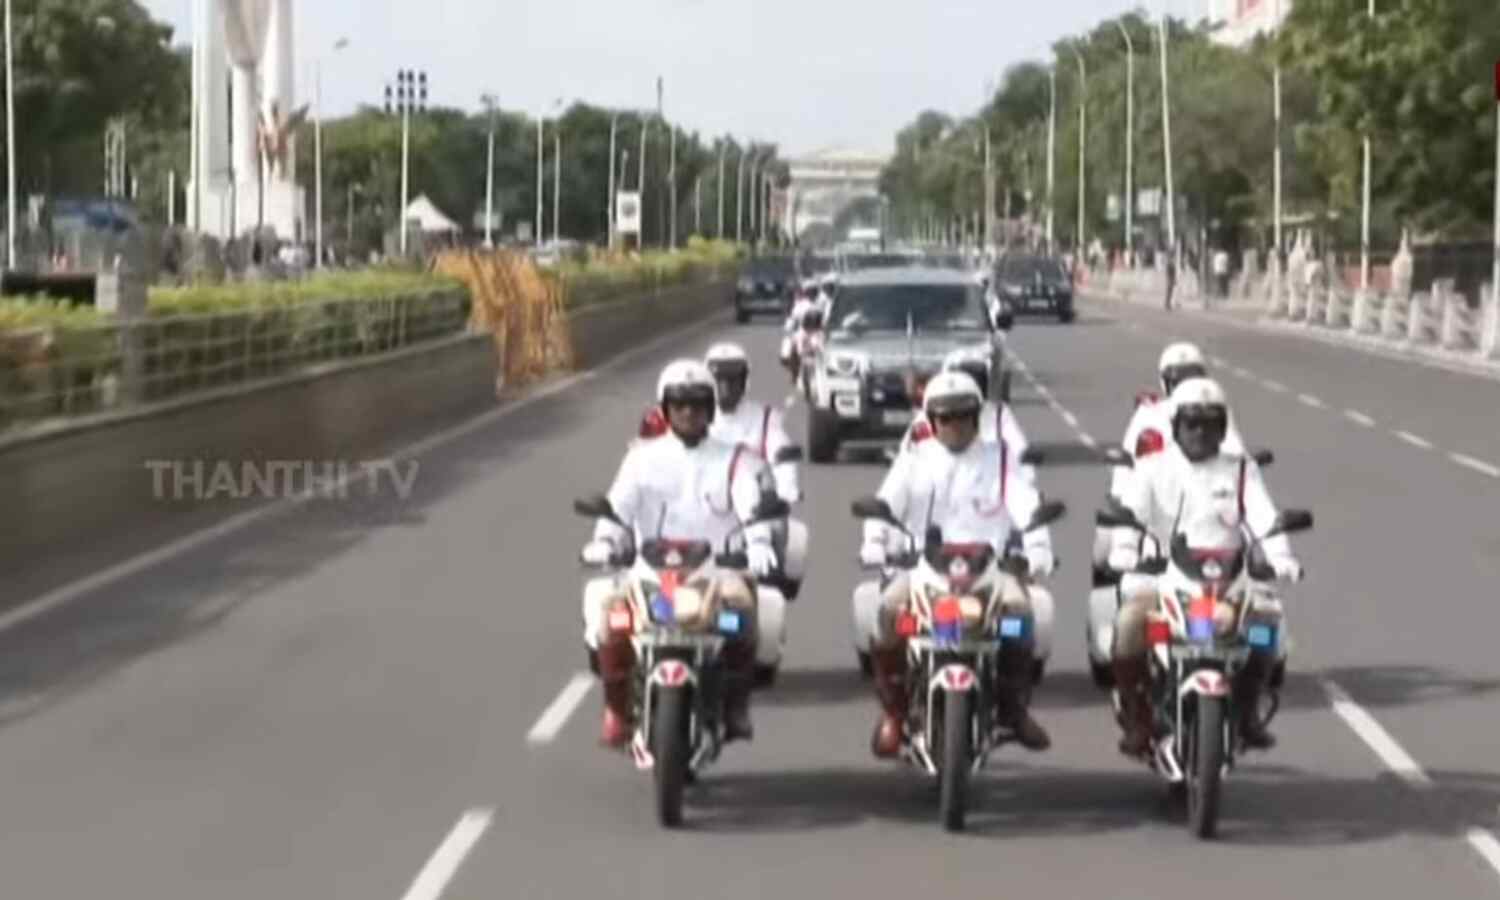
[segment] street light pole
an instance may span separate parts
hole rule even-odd
[[[1056,87],[1056,69],[1055,64],[1048,69],[1049,81],[1049,96],[1047,181],[1046,189],[1047,201],[1045,236],[1048,255],[1054,254],[1054,221],[1055,145]]]
[[[645,201],[644,187],[645,183],[645,167],[647,143],[647,135],[649,128],[649,115],[643,113],[641,125],[640,143],[638,165],[638,177],[637,190],[639,195],[640,229],[638,235],[637,248],[644,248],[644,237],[645,233],[644,222],[647,207]]]
[[[1273,304],[1279,309],[1282,296],[1282,264],[1281,257],[1283,242],[1282,195],[1282,107],[1281,68],[1279,58],[1279,37],[1282,11],[1281,0],[1276,0],[1273,13],[1276,24],[1273,39],[1275,43],[1273,62],[1273,122],[1274,140],[1273,163],[1273,252],[1271,256]]]
[[[719,145],[718,162],[717,193],[718,197],[717,210],[717,238],[722,241],[724,236],[724,188],[723,183],[724,175],[725,150],[727,142],[721,140]]]
[[[1164,155],[1169,252],[1175,263],[1177,259],[1178,250],[1175,226],[1175,205],[1173,181],[1170,128],[1170,85],[1168,73],[1166,15],[1163,10],[1158,20],[1163,120],[1163,135]]]
[[[486,94],[483,99],[489,114],[489,123],[487,143],[485,244],[486,248],[493,248],[493,204],[494,192],[493,188],[494,164],[495,116],[495,104],[493,95]]]
[[[561,126],[561,118],[554,124],[554,163],[553,226],[553,245],[559,244],[560,232],[560,180],[562,164],[560,144]]]
[[[536,173],[535,246],[540,247],[543,240],[543,218],[544,184],[543,178],[544,158],[543,131],[545,116],[540,116],[537,125],[536,158]]]
[[[316,61],[315,84],[315,102],[317,110],[315,125],[315,219],[316,223],[315,242],[315,268],[322,269],[324,256],[323,249],[323,192],[321,128],[322,120],[321,95],[321,57]],[[332,47],[335,54],[348,45],[348,39],[340,38]]]
[[[738,162],[736,192],[736,221],[735,230],[737,243],[741,243],[743,239],[743,226],[744,172],[745,152],[744,148],[737,148],[739,158]]]
[[[1126,162],[1124,215],[1125,225],[1125,236],[1123,250],[1126,268],[1134,269],[1133,243],[1133,209],[1134,205],[1133,182],[1133,62],[1134,55],[1133,44],[1128,31],[1123,23],[1116,20],[1127,46],[1126,139]]]
[[[16,197],[17,184],[16,167],[14,106],[14,56],[12,0],[5,0],[4,18],[5,36],[6,95],[7,162],[7,247],[6,266],[15,269]]]
[[[676,142],[677,126],[674,124],[670,126],[669,156],[669,246],[674,252],[677,248],[677,188],[675,146]]]
[[[1367,131],[1362,141],[1363,169],[1361,235],[1360,291],[1362,295],[1368,292],[1370,261],[1369,257],[1370,243],[1371,165],[1371,140]],[[1372,22],[1375,16],[1375,0],[1368,0],[1368,17]]]
[[[610,141],[610,146],[607,164],[609,168],[608,185],[608,196],[606,204],[607,245],[610,250],[615,249],[615,238],[616,232],[614,210],[616,193],[615,170],[615,160],[617,159],[616,140],[617,135],[618,113],[611,116]]]
[[[1076,259],[1082,261],[1085,255],[1085,222],[1086,122],[1087,78],[1084,58],[1081,53],[1074,49],[1079,67],[1081,80],[1079,114],[1080,119],[1079,146],[1079,164],[1078,209]]]

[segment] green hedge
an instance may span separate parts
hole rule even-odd
[[[741,257],[741,247],[730,242],[708,241],[694,238],[678,252],[652,251],[626,258],[603,258],[588,262],[565,262],[552,271],[564,281],[567,306],[577,308],[621,298],[630,294],[654,290],[657,286],[666,287],[707,281],[721,274]]]

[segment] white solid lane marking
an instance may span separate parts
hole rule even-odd
[[[403,896],[402,900],[437,900],[456,874],[459,867],[489,826],[493,816],[493,809],[473,809],[466,811],[431,857]]]
[[[1361,707],[1336,683],[1330,680],[1323,680],[1322,685],[1335,712],[1380,759],[1387,767],[1411,787],[1426,790],[1435,784],[1426,772],[1372,716]],[[1466,842],[1496,873],[1500,875],[1500,842],[1489,830],[1471,826],[1465,833]]]
[[[1500,469],[1488,463],[1460,453],[1450,453],[1450,458],[1458,464],[1491,477],[1500,478]]]
[[[1298,398],[1300,402],[1307,406],[1320,409],[1324,407],[1323,403],[1320,399],[1313,395],[1305,394],[1299,394]]]
[[[1466,833],[1466,839],[1469,845],[1500,875],[1500,843],[1490,831],[1475,827],[1469,829]]]
[[[1069,427],[1076,429],[1079,425],[1079,420],[1072,412],[1065,409],[1060,409],[1059,411],[1062,419],[1067,423]]]
[[[533,744],[547,743],[552,741],[590,690],[595,680],[591,674],[586,672],[577,672],[569,681],[550,705],[545,710],[527,734],[527,742]]]
[[[1374,427],[1375,421],[1373,418],[1361,412],[1351,409],[1346,409],[1344,415],[1349,419],[1365,427]]]
[[[51,611],[73,602],[85,595],[244,528],[260,520],[286,512],[312,499],[315,494],[309,494],[277,500],[182,537],[47,592],[0,616],[0,634]],[[597,368],[571,375],[452,428],[398,449],[388,456],[395,459],[419,455],[507,417],[539,401],[589,380],[597,375],[690,333],[702,330],[728,316],[727,311],[680,329],[675,329],[643,345],[624,351]],[[366,477],[369,472],[362,468],[332,483],[335,490]]]
[[[1330,680],[1325,680],[1321,682],[1334,711],[1381,760],[1394,773],[1412,786],[1425,788],[1432,785],[1431,779],[1421,767],[1372,716],[1356,703],[1342,687]]]
[[[1235,375],[1244,379],[1252,380],[1256,377],[1253,372],[1247,369],[1239,367],[1233,367],[1229,370]]]
[[[1394,432],[1397,437],[1411,445],[1424,449],[1432,449],[1433,445],[1425,439],[1421,437],[1405,431],[1398,430]]]
[[[1266,379],[1262,381],[1263,386],[1269,390],[1278,393],[1284,393],[1288,390],[1285,386],[1278,382],[1270,379]]]

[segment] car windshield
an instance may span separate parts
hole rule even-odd
[[[1032,281],[1039,275],[1044,280],[1066,280],[1066,276],[1061,266],[1057,261],[1040,257],[1024,257],[1008,260],[1003,264],[1002,277],[1012,281]]]
[[[845,268],[849,271],[857,271],[884,268],[890,268],[907,266],[911,264],[911,260],[906,256],[895,254],[849,254],[844,257]]]
[[[986,329],[986,315],[980,291],[976,286],[940,285],[843,285],[831,311],[830,318],[835,330],[906,331],[909,315],[914,329],[921,332],[962,330],[977,331]]]
[[[781,258],[773,257],[750,260],[746,266],[746,274],[750,277],[761,279],[784,279],[792,275],[793,269],[793,261],[789,258]]]

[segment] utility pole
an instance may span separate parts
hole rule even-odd
[[[726,142],[721,140],[719,147],[718,162],[717,193],[718,197],[717,224],[717,236],[719,240],[723,240],[724,234],[724,170]]]
[[[1045,236],[1048,255],[1054,254],[1054,194],[1055,172],[1055,128],[1056,106],[1056,68],[1055,64],[1049,68],[1049,96],[1047,180],[1046,189],[1047,202]]]

